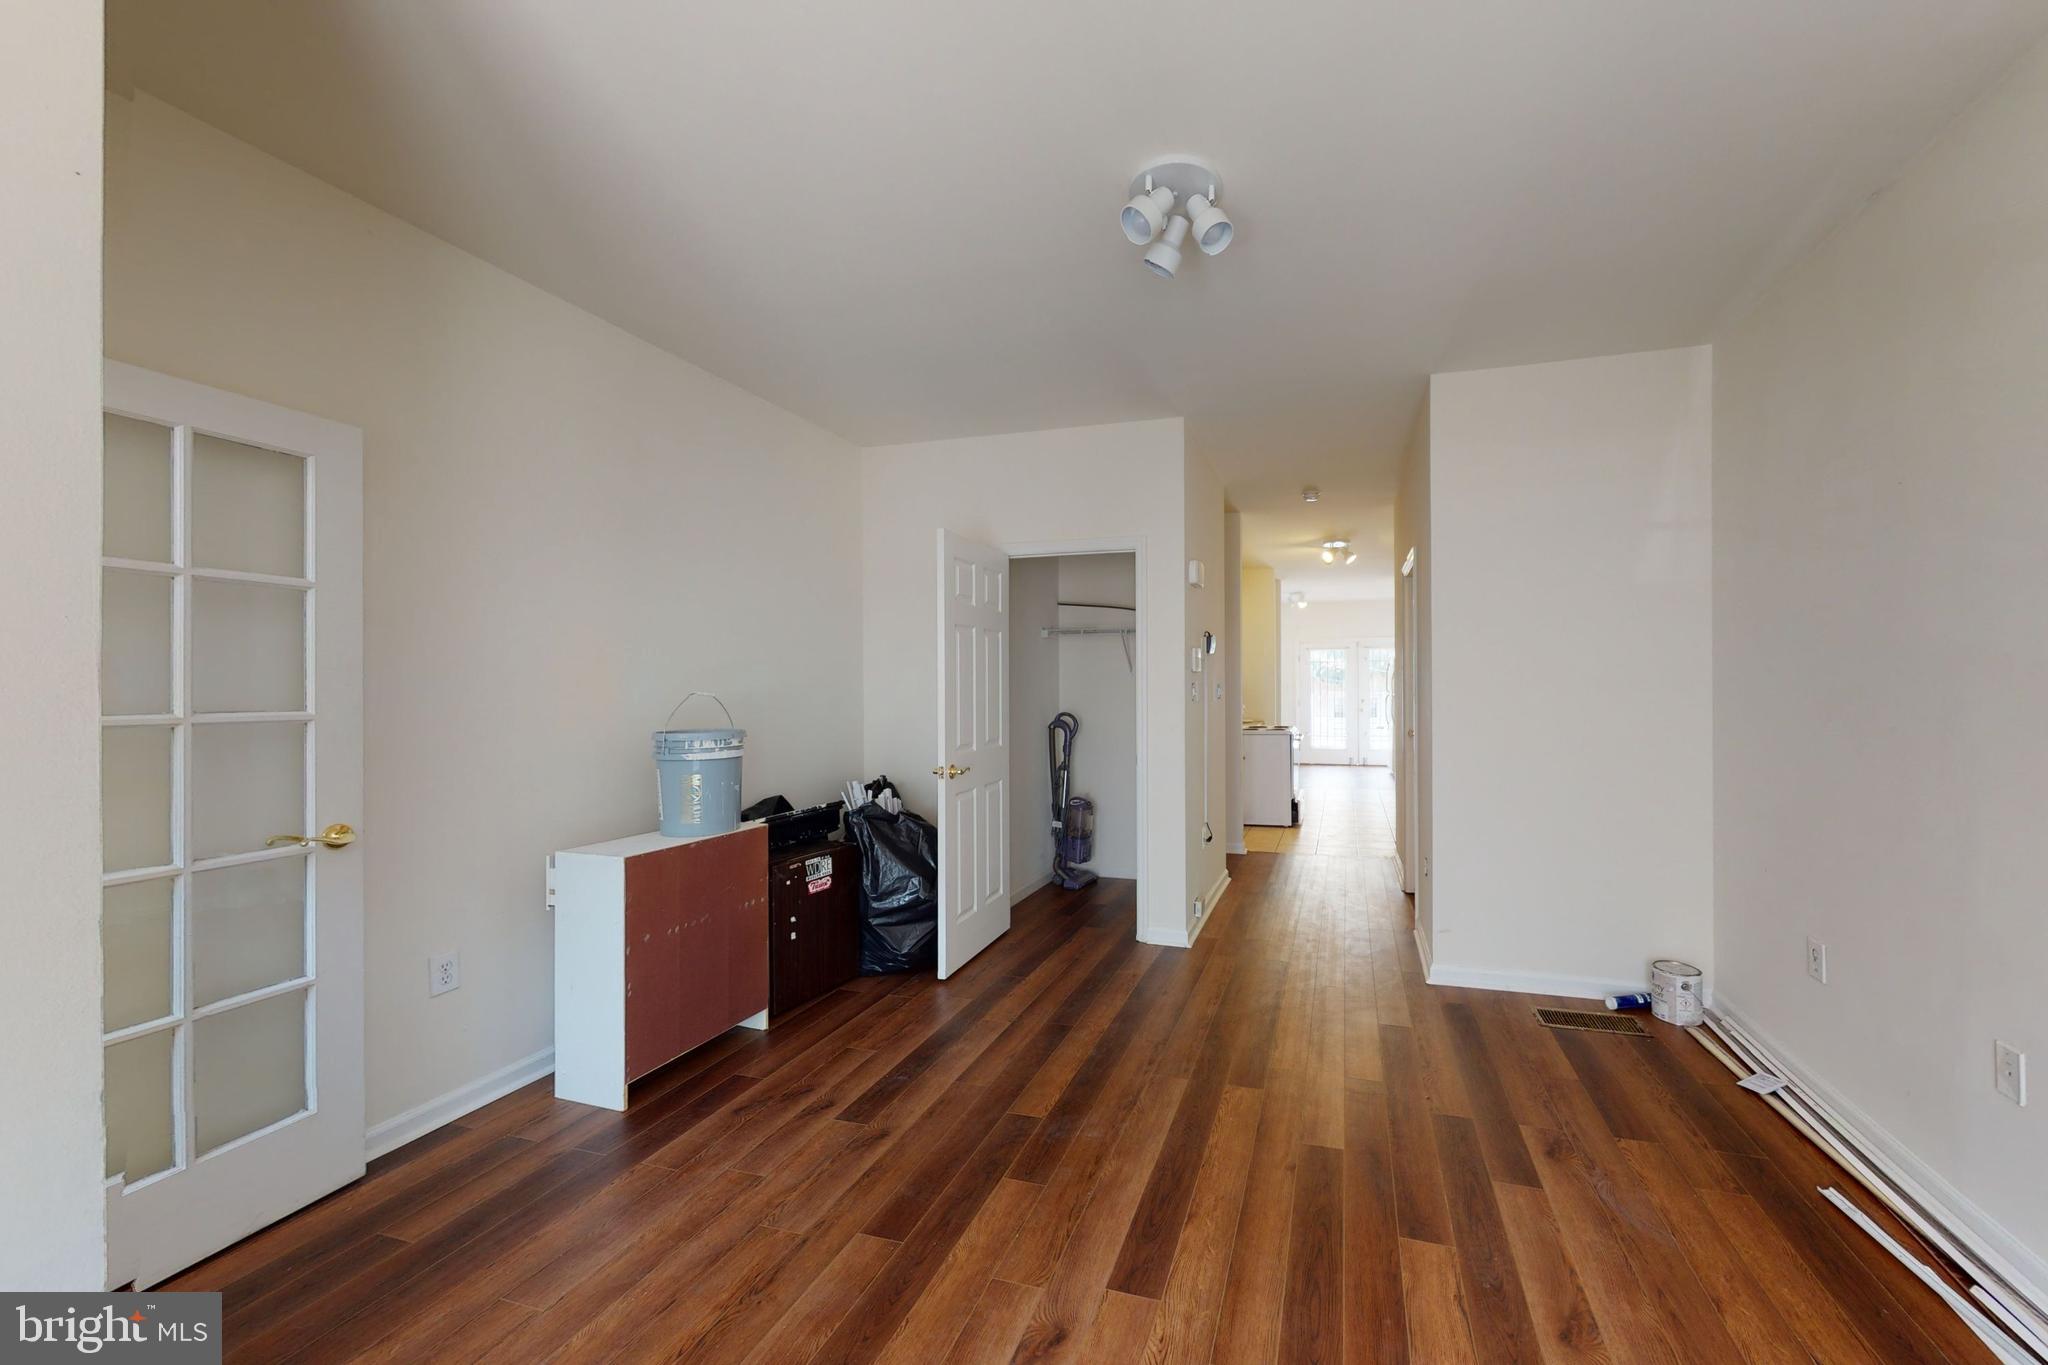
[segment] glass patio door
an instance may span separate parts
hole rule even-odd
[[[360,435],[351,428],[112,363],[106,374],[102,625],[103,1023],[110,1284],[145,1287],[354,1178],[363,1170],[362,856],[352,839],[361,804]]]
[[[1352,646],[1311,646],[1302,651],[1301,702],[1299,709],[1303,734],[1301,761],[1309,763],[1351,764],[1359,761],[1359,676]]]

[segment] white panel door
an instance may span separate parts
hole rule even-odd
[[[1008,558],[1000,551],[941,531],[938,550],[940,590],[939,635],[940,673],[938,796],[938,976],[948,977],[1009,928],[1008,840],[1009,764],[1007,689]]]
[[[148,1286],[358,1177],[364,1169],[363,992],[363,851],[352,843],[362,799],[361,441],[358,430],[110,361],[105,378],[102,687],[104,1046],[109,1285]]]

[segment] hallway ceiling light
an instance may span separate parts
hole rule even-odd
[[[1302,501],[1307,504],[1314,504],[1318,502],[1320,497],[1320,490],[1314,486],[1307,486],[1302,491]]]
[[[1296,608],[1305,609],[1308,604],[1304,592],[1298,590],[1291,593],[1289,599]]]
[[[1142,260],[1146,267],[1162,278],[1173,279],[1181,264],[1183,246],[1191,231],[1197,246],[1204,255],[1218,255],[1234,240],[1234,222],[1217,204],[1221,183],[1207,163],[1184,157],[1163,159],[1143,169],[1130,183],[1130,197],[1119,218],[1125,235],[1132,244],[1148,247]]]

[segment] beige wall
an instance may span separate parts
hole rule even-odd
[[[1769,289],[1758,307],[1717,338],[1715,491],[1716,941],[1720,998],[1886,1135],[1917,1171],[2040,1285],[2048,1288],[2048,1105],[2039,1091],[2048,1070],[2048,921],[2042,887],[2048,562],[2048,48],[2039,46],[1863,212]],[[2023,1110],[1993,1092],[1993,1043],[2000,1038],[2031,1053],[2036,1093]],[[1828,945],[1828,984],[1805,976],[1806,937]]]
[[[1200,931],[1227,871],[1227,785],[1237,777],[1229,762],[1225,736],[1226,720],[1235,729],[1235,718],[1225,717],[1227,654],[1223,652],[1226,626],[1226,578],[1232,567],[1225,556],[1224,496],[1221,482],[1203,457],[1189,450],[1184,457],[1185,557],[1204,564],[1206,586],[1185,589],[1185,635],[1180,675],[1183,685],[1191,678],[1186,652],[1202,644],[1205,631],[1215,638],[1218,653],[1205,657],[1197,697],[1188,700],[1186,775],[1187,828],[1189,833],[1185,902],[1201,898],[1204,920],[1193,921],[1192,903],[1184,904],[1190,938]]]
[[[105,1271],[101,1109],[99,724],[98,658],[100,499],[101,6],[54,2],[8,6],[0,73],[0,329],[0,457],[11,515],[0,541],[0,639],[0,818],[0,850],[8,875],[0,906],[0,1037],[4,1037],[6,1116],[0,1120],[0,1285],[10,1290],[100,1290]]]
[[[1433,376],[1430,393],[1432,979],[1592,996],[1645,984],[1650,960],[1669,955],[1712,968],[1711,352],[1703,347]]]
[[[860,768],[858,453],[844,442],[146,96],[110,102],[107,348],[112,357],[360,426],[365,431],[367,800],[359,818],[367,867],[368,1112],[372,1126],[550,1048],[552,931],[544,901],[544,858],[552,849],[651,828],[655,817],[648,735],[689,689],[719,692],[750,735],[744,779],[749,799],[780,790],[798,804],[825,799]],[[462,988],[429,1000],[426,961],[438,951],[462,954]]]
[[[1256,723],[1277,723],[1280,718],[1280,638],[1278,580],[1270,566],[1248,563],[1241,566],[1242,631],[1244,640],[1242,721]]]
[[[865,771],[895,777],[912,809],[930,813],[937,795],[930,770],[937,733],[936,538],[941,527],[984,544],[1058,549],[1057,543],[1133,536],[1142,541],[1141,735],[1149,764],[1144,796],[1146,879],[1140,890],[1140,933],[1152,942],[1175,943],[1187,938],[1191,881],[1199,871],[1195,843],[1178,815],[1187,806],[1187,754],[1200,733],[1190,715],[1185,633],[1190,615],[1184,565],[1188,530],[1183,422],[1174,419],[873,448],[861,460]],[[1014,752],[1012,764],[1042,762],[1042,744]],[[1086,499],[1068,495],[1073,487],[1089,489]],[[1220,543],[1221,495],[1214,509]]]
[[[1395,514],[1394,554],[1397,727],[1397,747],[1395,755],[1397,847],[1401,850],[1403,887],[1416,897],[1417,937],[1427,955],[1433,923],[1431,800],[1431,765],[1432,757],[1430,588],[1434,572],[1430,534],[1430,402],[1426,393],[1403,454]],[[1399,730],[1415,730],[1415,756],[1404,773]],[[1411,673],[1415,680],[1410,697],[1402,692]],[[1401,571],[1412,551],[1414,559],[1408,576]],[[1400,662],[1412,653],[1412,671]],[[1413,593],[1412,614],[1404,595]]]

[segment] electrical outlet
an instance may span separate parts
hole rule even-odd
[[[2026,1054],[2001,1040],[1995,1043],[1995,1087],[1997,1092],[2023,1108],[2026,1104]]]
[[[1826,984],[1828,980],[1826,950],[1826,945],[1809,936],[1806,941],[1806,969],[1809,977],[1822,984]]]
[[[1197,898],[1193,903],[1193,917],[1198,920],[1202,917],[1204,910],[1203,900]]]
[[[438,996],[458,988],[460,984],[460,963],[458,954],[447,954],[430,957],[429,996]]]

